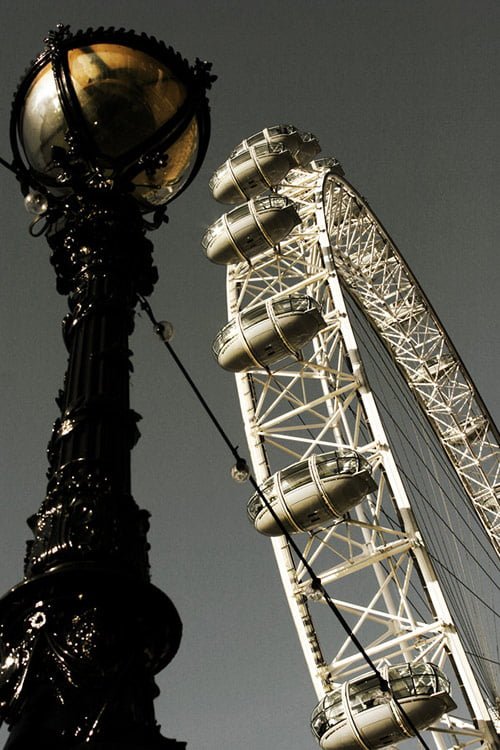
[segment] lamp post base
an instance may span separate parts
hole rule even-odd
[[[158,733],[157,738],[139,738],[131,739],[128,735],[124,737],[118,737],[109,741],[103,741],[99,740],[75,744],[70,740],[61,739],[56,733],[44,733],[33,727],[22,727],[18,726],[15,731],[11,734],[3,750],[31,750],[36,747],[45,748],[52,750],[186,750],[186,743],[163,737]]]
[[[74,750],[86,748],[145,750],[183,750],[185,744],[161,737],[155,718],[153,703],[158,691],[153,678],[174,656],[180,642],[182,625],[174,606],[165,594],[152,585],[125,575],[117,569],[81,565],[60,566],[19,584],[0,600],[0,715],[12,728],[5,750],[31,750],[34,746],[56,750]]]

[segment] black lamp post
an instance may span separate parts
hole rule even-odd
[[[176,52],[153,39],[120,30],[89,30],[71,35],[68,27],[59,26],[46,40],[46,49],[31,67],[15,95],[11,125],[12,167],[19,179],[28,209],[33,212],[32,234],[44,234],[52,250],[58,291],[68,296],[69,311],[62,328],[69,355],[66,376],[57,401],[61,414],[55,422],[49,446],[48,489],[39,511],[28,522],[35,538],[27,544],[24,579],[0,601],[0,717],[10,725],[9,750],[37,747],[153,750],[186,746],[161,736],[153,715],[154,675],[173,659],[181,638],[181,621],[169,598],[150,583],[147,549],[148,513],[136,505],[130,490],[130,452],[138,437],[137,416],[129,407],[129,337],[138,296],[150,295],[157,276],[146,231],[162,224],[166,203],[184,191],[199,169],[208,145],[209,119],[206,92],[213,79],[205,62],[191,67]]]

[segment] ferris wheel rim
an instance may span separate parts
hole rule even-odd
[[[498,452],[500,444],[500,432],[495,423],[470,374],[446,329],[410,267],[380,220],[366,200],[343,175],[332,171],[325,172],[322,190],[322,204],[325,211],[326,194],[331,184],[337,185],[349,192],[362,207],[369,219],[385,239],[391,255],[395,257],[415,291],[419,301],[423,303],[425,310],[440,333],[447,349],[453,357],[453,366],[458,368],[471,393],[471,403],[476,404],[484,419],[484,429],[492,434],[495,440],[495,448]],[[439,430],[428,409],[420,391],[415,387],[416,381],[411,379],[409,371],[396,356],[391,340],[385,336],[377,318],[373,316],[362,295],[343,271],[341,262],[336,264],[336,269],[348,294],[352,296],[362,313],[370,324],[403,377],[410,391],[433,429],[461,483],[472,502],[484,528],[496,552],[500,557],[500,505],[497,499],[498,487],[488,482],[483,482],[495,497],[496,507],[492,512],[496,515],[494,523],[489,522],[488,512],[475,495],[471,491],[455,461],[453,455],[445,439],[445,434]],[[466,448],[467,454],[475,457],[472,445],[467,441]],[[339,257],[335,243],[331,241],[332,252],[336,261]],[[357,273],[356,278],[360,279],[362,275]],[[436,388],[440,390],[441,386],[437,383]]]
[[[330,171],[325,177],[324,190],[328,179],[333,180],[347,187],[359,200],[364,206],[367,212],[380,228],[390,243],[393,252],[405,269],[414,286],[418,291],[420,296],[443,334],[451,351],[474,391],[475,398],[480,405],[483,412],[488,418],[490,427],[500,445],[500,430],[497,426],[488,408],[476,386],[472,377],[435,309],[406,260],[399,250],[396,244],[382,222],[372,209],[366,200],[347,179],[336,172]],[[351,294],[351,288],[347,281],[342,280],[346,288]],[[375,324],[374,329],[380,334]]]

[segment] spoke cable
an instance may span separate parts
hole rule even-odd
[[[415,402],[410,399],[410,395],[407,391],[400,388],[397,393],[394,387],[394,380],[390,377],[394,373],[389,371],[389,364],[384,360],[380,361],[380,355],[375,344],[379,342],[378,335],[374,336],[375,341],[369,338],[361,327],[357,332],[368,351],[371,347],[372,360],[384,365],[385,374],[380,369],[378,372],[407,415],[414,415]],[[434,455],[448,479],[463,497],[464,489],[458,477],[443,454],[436,449]],[[435,443],[438,438],[429,423],[425,421],[413,426],[416,432],[427,442],[429,435]],[[401,429],[387,407],[377,399],[398,430],[414,451],[415,455],[422,461],[422,457],[415,449],[408,437]],[[464,507],[479,528],[484,534],[487,540],[486,533],[471,505],[464,502]],[[353,305],[351,308],[360,325],[359,308]],[[476,540],[486,554],[491,555],[489,545],[485,548],[475,535]],[[448,500],[452,503],[455,510],[460,513],[460,509],[455,505],[452,497],[443,490]],[[381,349],[384,354],[389,355],[385,347]],[[438,478],[433,474],[435,481],[439,484]],[[489,557],[492,561],[496,562],[495,557]]]
[[[416,401],[412,400],[408,389],[402,389],[400,384],[396,393],[393,377],[395,366],[391,359],[390,364],[385,360],[390,356],[385,347],[380,347],[385,357],[380,358],[380,351],[377,346],[381,341],[376,333],[371,339],[361,324],[359,308],[352,299],[350,308],[355,316],[360,327],[356,330],[371,357],[371,361],[375,361],[384,368],[384,373],[380,368],[377,372],[387,385],[407,416],[414,417]],[[434,458],[440,465],[447,479],[454,487],[460,497],[464,500],[464,488],[450,463],[435,444],[438,440],[436,433],[428,421],[419,421],[418,426],[412,418],[412,425],[415,431],[426,443],[430,440],[434,446]],[[399,432],[412,449],[420,462],[423,462],[422,456],[418,453],[406,434],[402,430],[386,405],[377,399]],[[489,541],[485,531],[475,511],[470,503],[463,502],[463,507],[478,528],[487,542]],[[472,530],[468,529],[473,534],[476,541],[492,562],[497,563],[489,543],[485,547],[482,542]],[[432,475],[436,482],[441,488],[450,503],[457,513],[461,513],[454,500],[441,486],[437,477]],[[395,368],[399,375],[402,374]],[[392,371],[389,370],[392,363]]]
[[[499,588],[496,577],[484,567],[495,568],[498,561],[491,558],[493,551],[476,514],[464,499],[465,491],[439,447],[437,438],[427,420],[421,414],[419,420],[415,420],[416,404],[400,378],[394,378],[395,365],[376,333],[366,325],[355,302],[350,298],[350,307],[357,324],[357,332],[371,362],[376,366],[373,374],[383,387],[377,391],[377,402],[399,437],[399,444],[405,457],[409,472],[399,464],[400,471],[410,485],[414,497],[418,498],[416,505],[428,539],[439,546],[436,554],[431,556],[438,569],[441,584],[447,593],[452,611],[471,652],[489,652],[492,657],[496,655],[491,647],[491,639],[486,636],[486,616],[490,618],[492,630],[497,631],[498,615],[493,599],[494,590]],[[494,703],[497,678],[486,662],[494,663],[495,658],[476,661],[476,676]],[[408,431],[402,424],[389,400],[389,389],[409,420],[414,436],[413,442]],[[455,543],[453,547],[441,544],[442,531],[437,529],[432,519],[433,515],[437,517]],[[493,586],[477,589],[473,570],[480,571]],[[465,533],[476,541],[476,548],[464,542]],[[411,450],[414,460],[409,459],[405,446]],[[422,441],[428,451],[428,458],[424,457]],[[468,599],[470,611],[464,605],[464,596]],[[456,512],[458,518],[451,518],[450,509]],[[489,606],[482,593],[494,603]],[[440,480],[445,477],[447,484],[445,488]],[[380,399],[380,391],[386,395],[385,400]],[[440,499],[442,512],[436,507]],[[462,509],[458,507],[456,500],[461,501]],[[438,473],[438,463],[443,473]],[[478,534],[486,541],[485,546]],[[480,550],[484,553],[482,557],[478,554]],[[469,519],[464,518],[468,511]],[[462,571],[460,578],[457,569]],[[480,608],[485,607],[489,613]]]

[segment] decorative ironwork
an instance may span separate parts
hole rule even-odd
[[[137,604],[147,605],[144,613],[134,606],[134,598],[120,586],[116,590],[112,585],[113,581],[105,577],[105,587],[99,584],[97,578],[93,583],[67,575],[66,581],[44,578],[45,590],[30,591],[30,583],[10,593],[8,620],[2,618],[0,629],[0,717],[13,725],[7,747],[25,747],[37,738],[44,740],[41,746],[61,747],[78,747],[92,740],[100,742],[102,747],[127,740],[132,748],[184,748],[185,744],[163,738],[155,721],[152,703],[158,692],[152,676],[158,665],[151,656],[156,645],[148,620],[159,603],[137,600]],[[176,621],[171,617],[175,611],[170,603],[170,636],[175,637]],[[35,593],[44,597],[27,603],[27,597]],[[160,616],[166,614],[166,607],[157,611]],[[71,593],[75,583],[81,584]],[[114,583],[119,584],[118,575]],[[30,721],[24,719],[28,713]]]
[[[68,368],[56,401],[61,412],[54,425],[48,449],[48,491],[39,511],[28,520],[34,538],[27,543],[23,581],[0,600],[0,720],[10,724],[9,750],[20,750],[30,746],[50,747],[55,750],[95,745],[102,748],[122,746],[136,750],[182,750],[186,744],[162,737],[154,716],[155,674],[171,661],[180,643],[182,624],[172,602],[150,582],[147,537],[149,513],[136,505],[130,490],[130,451],[139,438],[138,416],[129,406],[130,336],[133,330],[136,300],[150,294],[158,276],[152,257],[153,243],[144,235],[165,221],[165,204],[185,189],[200,167],[208,144],[209,120],[206,92],[213,80],[209,65],[198,61],[192,68],[180,55],[156,40],[121,29],[90,29],[71,34],[68,26],[60,25],[45,38],[46,50],[35,60],[15,95],[11,126],[13,169],[19,179],[27,208],[35,215],[31,234],[44,234],[51,249],[58,293],[68,296],[69,312],[63,323],[63,338],[68,351]],[[94,44],[105,54],[130,54],[159,67],[168,85],[170,74],[184,93],[174,114],[138,143],[132,141],[119,157],[103,153],[90,131],[72,78],[70,56],[96,54]],[[54,138],[48,153],[42,140],[26,150],[20,126],[32,88],[49,76],[48,87],[55,86],[60,110],[48,125]],[[179,138],[189,155],[182,154],[168,191],[154,175],[169,166]],[[147,192],[136,178],[144,173]],[[115,67],[111,87],[122,69]]]
[[[191,121],[196,121],[198,146],[186,179],[172,192],[175,197],[185,190],[197,173],[205,156],[209,138],[209,110],[206,94],[217,77],[211,74],[211,64],[197,59],[193,67],[178,53],[153,37],[118,28],[104,28],[80,30],[72,34],[69,26],[59,24],[45,39],[46,48],[31,65],[14,96],[10,135],[14,158],[11,167],[16,174],[24,196],[31,190],[43,193],[49,203],[45,218],[46,225],[51,226],[71,208],[67,206],[67,195],[61,192],[61,187],[70,186],[73,193],[83,201],[92,200],[92,192],[112,192],[122,198],[133,191],[135,179],[146,164],[148,177],[168,162],[168,149],[184,134]],[[129,48],[159,61],[186,89],[187,93],[177,112],[140,143],[131,145],[122,154],[112,156],[102,152],[91,135],[75,87],[68,60],[69,52],[77,50],[89,50],[96,44]],[[64,132],[64,145],[53,146],[50,176],[28,162],[22,154],[23,147],[19,124],[26,98],[36,78],[47,65],[51,66],[63,119],[67,126]],[[145,198],[139,213],[158,212],[158,207],[173,198],[169,195],[152,204]],[[145,220],[144,228],[157,228]]]

